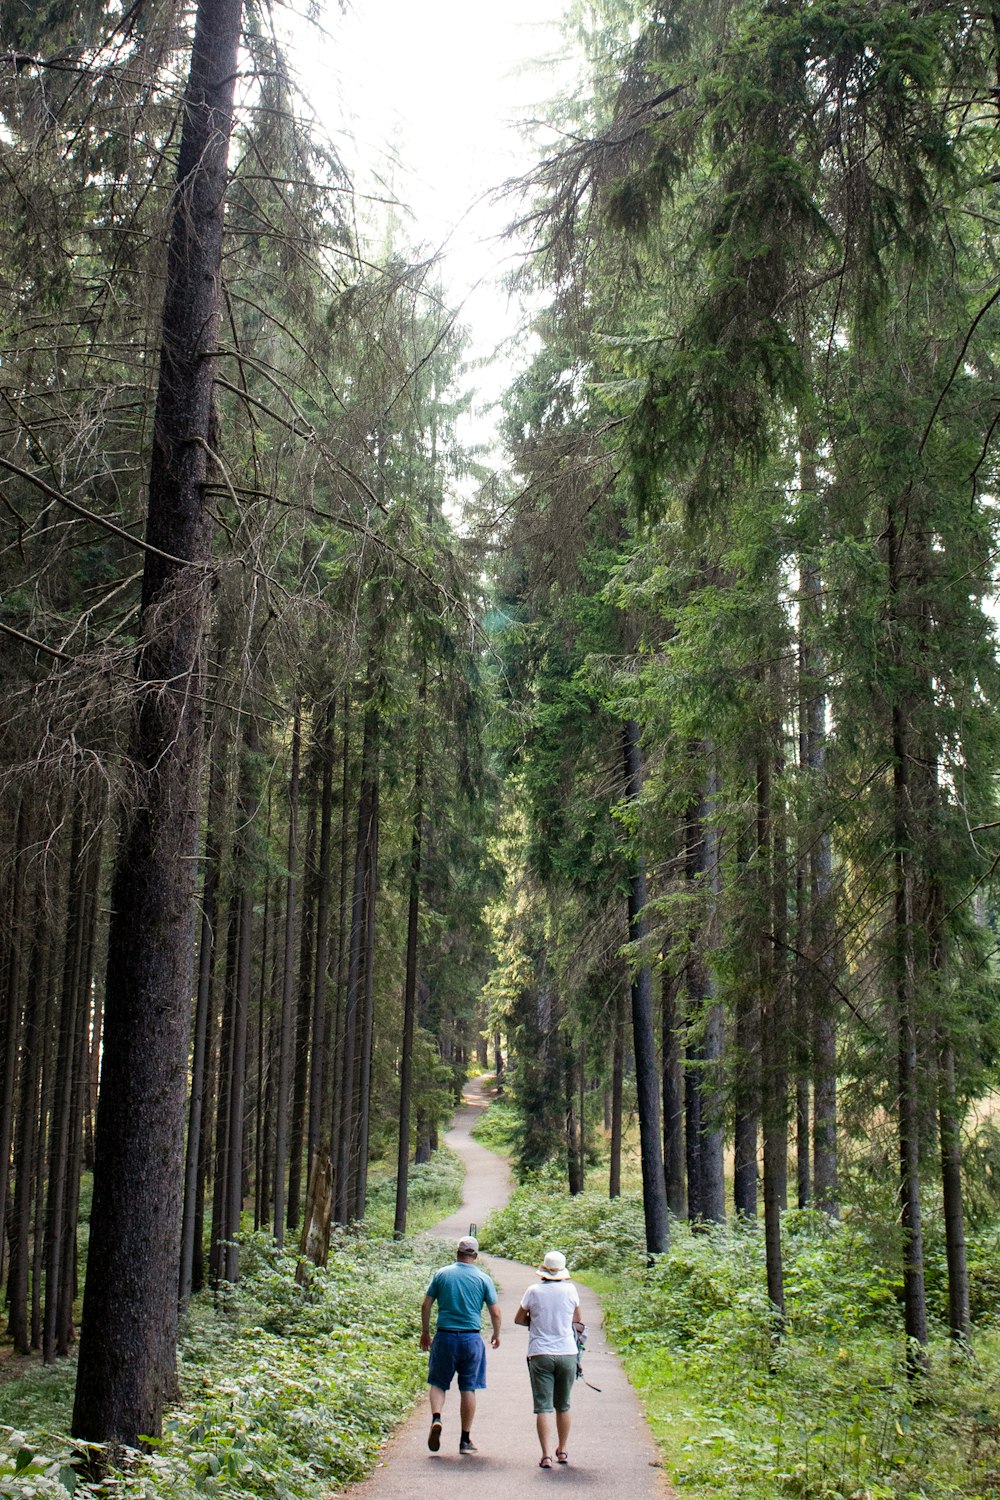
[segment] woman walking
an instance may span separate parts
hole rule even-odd
[[[522,1298],[514,1322],[529,1328],[528,1364],[537,1432],[542,1451],[539,1468],[552,1469],[554,1457],[559,1464],[568,1464],[568,1441],[571,1423],[570,1402],[577,1366],[577,1345],[573,1324],[582,1324],[578,1292],[569,1277],[565,1255],[558,1251],[548,1251],[538,1269],[540,1282],[529,1287]],[[557,1447],[552,1451],[552,1422],[554,1412]]]

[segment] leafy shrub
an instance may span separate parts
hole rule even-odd
[[[458,1208],[462,1200],[464,1168],[459,1157],[448,1148],[442,1147],[433,1153],[431,1160],[424,1164],[409,1166],[407,1195],[407,1228],[409,1232],[417,1232],[430,1227]],[[375,1235],[392,1234],[395,1214],[396,1177],[394,1173],[372,1184],[367,1194],[365,1227],[367,1233]]]
[[[521,1116],[516,1107],[507,1100],[499,1099],[491,1103],[477,1121],[472,1131],[473,1137],[486,1148],[505,1156],[511,1156],[516,1146]]]
[[[606,1195],[592,1190],[572,1197],[546,1190],[538,1177],[518,1188],[504,1208],[491,1215],[479,1236],[485,1250],[536,1265],[548,1249],[557,1248],[563,1251],[572,1270],[612,1269],[645,1260],[645,1234],[641,1197],[631,1193],[610,1201]]]
[[[520,1189],[482,1231],[489,1248],[529,1262],[554,1245],[565,1250],[575,1270],[599,1270],[606,1326],[642,1398],[680,1497],[710,1500],[990,1500],[1000,1492],[1000,1329],[979,1332],[975,1360],[955,1363],[943,1335],[933,1355],[931,1377],[916,1384],[907,1378],[899,1294],[898,1227],[867,1212],[840,1224],[819,1212],[791,1211],[782,1219],[788,1322],[784,1338],[777,1340],[766,1292],[763,1235],[756,1229],[720,1227],[693,1234],[686,1224],[673,1224],[671,1249],[646,1268],[640,1199],[632,1194],[612,1204],[596,1193],[572,1198],[540,1176]],[[983,1235],[970,1237],[970,1265],[986,1300],[997,1263],[994,1241]],[[938,1229],[931,1215],[928,1242],[938,1254]]]
[[[207,1493],[242,1500],[263,1496],[305,1500],[338,1490],[370,1469],[379,1447],[408,1408],[425,1378],[425,1358],[418,1350],[420,1301],[431,1272],[441,1261],[441,1247],[430,1239],[380,1240],[357,1229],[335,1233],[328,1268],[312,1273],[303,1287],[295,1283],[295,1258],[277,1253],[266,1235],[243,1243],[241,1283],[222,1296],[203,1295],[193,1301],[178,1354],[183,1401],[171,1411],[162,1439],[150,1456],[126,1452],[116,1459],[112,1478],[97,1486],[74,1468],[74,1447],[68,1438],[48,1435],[68,1430],[74,1369],[68,1360],[51,1371],[37,1368],[0,1390],[0,1446],[0,1496],[64,1498],[99,1493],[134,1500],[188,1500]],[[45,1413],[45,1429],[31,1415]]]

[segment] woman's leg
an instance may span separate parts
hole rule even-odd
[[[536,1414],[536,1429],[541,1447],[543,1457],[553,1457],[552,1440],[552,1412],[541,1412]]]

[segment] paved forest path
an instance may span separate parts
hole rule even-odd
[[[589,1331],[584,1374],[600,1391],[575,1383],[569,1465],[546,1471],[538,1469],[539,1454],[525,1362],[527,1331],[512,1322],[524,1288],[538,1279],[534,1268],[483,1253],[481,1262],[497,1284],[503,1319],[500,1349],[488,1350],[487,1391],[480,1392],[473,1435],[479,1451],[475,1456],[460,1457],[458,1395],[454,1383],[445,1407],[441,1451],[433,1456],[427,1449],[429,1410],[426,1398],[418,1402],[413,1415],[388,1444],[373,1476],[350,1490],[351,1500],[516,1500],[524,1483],[535,1493],[554,1487],[562,1497],[591,1495],[594,1500],[666,1500],[671,1495],[637,1397],[604,1337],[599,1299],[586,1287],[580,1285],[581,1303]],[[512,1184],[506,1162],[471,1138],[471,1128],[489,1101],[484,1089],[492,1080],[475,1079],[465,1085],[464,1102],[444,1140],[466,1163],[462,1208],[430,1231],[450,1243],[442,1246],[442,1264],[453,1257],[455,1240],[473,1225],[481,1227],[491,1210],[506,1203]]]

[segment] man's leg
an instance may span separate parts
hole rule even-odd
[[[436,1333],[431,1345],[428,1367],[428,1381],[431,1410],[431,1423],[428,1438],[428,1447],[431,1452],[438,1452],[440,1448],[442,1423],[441,1419],[447,1392],[454,1374],[454,1366],[452,1340],[446,1335]]]
[[[476,1391],[485,1386],[486,1363],[485,1346],[481,1337],[478,1333],[464,1341],[458,1373],[460,1398],[461,1425],[462,1429],[459,1448],[460,1453],[474,1454],[478,1451],[472,1441],[471,1430],[476,1410]]]
[[[568,1443],[571,1425],[571,1414],[568,1410],[556,1412],[557,1440],[557,1456],[563,1455],[563,1462],[568,1451]]]
[[[431,1422],[428,1440],[428,1447],[431,1452],[437,1452],[440,1448],[443,1409],[445,1401],[446,1392],[439,1387],[431,1385],[429,1391],[431,1410]]]
[[[461,1424],[463,1436],[469,1436],[476,1411],[476,1391],[460,1391],[460,1404]]]

